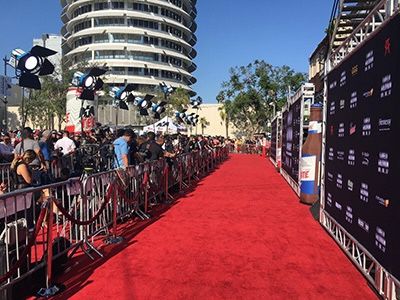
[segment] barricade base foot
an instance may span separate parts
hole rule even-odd
[[[53,284],[53,285],[47,288],[42,288],[37,292],[37,296],[39,297],[43,297],[48,298],[54,296],[59,293],[63,291],[65,288],[65,286],[60,284]]]
[[[150,215],[143,212],[142,210],[138,209],[135,212],[135,214],[142,220],[147,220],[151,218],[151,216]]]
[[[111,236],[107,238],[106,238],[105,242],[107,243],[105,244],[119,244],[123,242],[124,238],[120,236]]]

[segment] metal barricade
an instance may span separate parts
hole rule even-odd
[[[0,164],[0,183],[5,183],[7,186],[7,192],[10,192],[15,183],[14,183],[10,173],[11,163],[2,163],[4,164]]]
[[[175,186],[181,190],[190,186],[193,180],[200,174],[224,160],[229,153],[223,149],[214,149],[212,153],[208,151],[184,154],[168,161],[164,160],[149,162],[136,166],[89,175],[85,174],[79,178],[74,178],[64,182],[15,191],[0,196],[0,250],[3,250],[0,272],[0,292],[42,268],[46,269],[45,286],[38,294],[47,297],[57,292],[58,288],[53,282],[53,276],[56,266],[55,258],[72,256],[79,248],[92,259],[96,259],[93,254],[102,257],[102,253],[96,249],[96,238],[100,236],[110,243],[121,241],[117,234],[117,221],[135,215],[144,220],[150,218],[148,212],[156,203],[172,200],[171,189]]]

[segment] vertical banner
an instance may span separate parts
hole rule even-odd
[[[400,181],[400,104],[399,100],[400,24],[400,17],[396,16],[339,65],[328,76],[328,90],[326,135],[325,210],[363,246],[389,272],[400,280],[400,191],[398,186]]]
[[[291,178],[297,183],[299,179],[299,166],[300,144],[301,119],[301,112],[302,98],[298,98],[300,99],[287,108],[287,110],[283,112],[282,123],[282,167]]]
[[[96,124],[97,101],[82,100],[78,98],[80,92],[78,88],[70,88],[68,91],[66,98],[67,98],[66,105],[66,130],[70,132],[82,132],[82,124],[83,126],[83,131],[87,132],[94,128]]]

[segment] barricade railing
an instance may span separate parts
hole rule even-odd
[[[247,154],[262,154],[263,148],[264,147],[253,144],[245,144],[241,145],[238,145],[236,148],[236,153]]]
[[[90,155],[80,150],[75,153],[67,155],[54,157],[49,162],[49,170],[47,171],[48,177],[52,183],[60,180],[60,178],[81,175],[83,171],[84,167],[91,167],[97,173],[112,169],[114,156],[110,152],[112,149],[112,145],[103,145],[97,152],[93,151],[93,155]],[[0,183],[5,183],[7,186],[7,192],[12,192],[15,188],[15,178],[11,174],[11,163],[0,164]],[[63,168],[67,172],[63,175]],[[47,184],[50,182],[44,182]]]
[[[38,295],[48,297],[54,295],[60,289],[54,284],[53,276],[66,260],[80,250],[94,260],[98,256],[102,257],[102,253],[97,249],[99,237],[107,243],[117,243],[122,239],[117,236],[117,221],[135,215],[143,220],[148,219],[153,206],[162,203],[168,203],[173,199],[170,193],[184,190],[195,180],[209,172],[228,157],[229,149],[225,148],[212,149],[180,155],[175,158],[159,160],[129,167],[125,170],[115,170],[92,174],[87,169],[80,178],[74,178],[64,182],[10,192],[0,196],[0,249],[3,253],[1,262],[5,268],[0,270],[0,293],[8,292],[13,285],[41,269],[45,269],[46,277],[42,279],[44,288],[39,291]]]
[[[3,163],[1,164],[0,165],[0,183],[5,183],[7,186],[7,192],[11,192],[12,182],[10,171],[11,169],[11,163]]]

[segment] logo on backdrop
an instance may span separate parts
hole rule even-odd
[[[368,203],[369,201],[369,188],[368,184],[364,183],[361,183],[360,194],[360,199],[364,202]]]
[[[339,210],[341,211],[342,209],[342,205],[340,203],[336,202],[335,203],[335,207]]]
[[[372,96],[373,96],[374,92],[374,90],[372,87],[371,89],[365,92],[364,92],[363,96],[366,98],[368,98]]]
[[[332,196],[329,192],[327,195],[327,204],[332,207],[332,202],[333,204],[332,197]]]
[[[385,152],[381,152],[379,153],[378,164],[378,173],[385,174],[385,175],[389,174],[389,166],[390,168],[389,161],[389,154]]]
[[[385,41],[384,50],[385,48],[385,56],[389,55],[390,53],[391,55],[391,38],[387,38]]]
[[[364,231],[369,232],[369,227],[370,227],[368,223],[360,218],[358,218],[358,223],[359,227],[361,227]]]
[[[348,165],[351,166],[355,166],[355,161],[356,159],[355,154],[355,150],[351,149],[349,150],[348,159]]]
[[[345,135],[345,127],[344,123],[340,123],[339,125],[338,132],[338,137],[344,137]]]
[[[392,91],[392,79],[391,74],[387,74],[389,75],[384,76],[382,80],[381,91],[381,98],[384,98],[390,96]]]
[[[362,165],[365,166],[369,166],[370,162],[370,153],[368,152],[362,152]]]
[[[350,180],[348,180],[347,187],[347,188],[351,193],[353,191],[354,187],[354,182]]]
[[[337,188],[342,189],[343,187],[343,178],[341,174],[337,174],[336,184]]]
[[[351,94],[350,104],[350,108],[356,108],[357,106],[357,100],[358,102],[357,93],[356,91]]]
[[[346,221],[350,223],[351,225],[353,222],[353,211],[351,207],[349,206],[347,206],[346,213]]]
[[[365,71],[371,70],[374,66],[374,52],[372,49],[371,51],[367,53],[366,57],[365,66]]]
[[[351,122],[349,128],[349,134],[350,136],[356,133],[356,124],[353,122]]]
[[[334,160],[334,149],[333,148],[329,148],[328,157],[329,160],[332,161]]]
[[[387,132],[391,130],[392,120],[391,118],[380,118],[379,121],[378,125],[380,133],[381,132]]]
[[[362,136],[370,136],[371,134],[371,130],[372,126],[371,123],[371,119],[370,117],[366,117],[365,119],[364,117],[363,123]]]
[[[333,174],[328,171],[327,176],[328,177],[328,181],[333,182],[334,176]]]
[[[340,108],[341,110],[345,108],[345,99],[341,99],[340,102]]]
[[[340,86],[341,87],[343,87],[346,83],[347,78],[346,71],[344,71],[341,73]]]
[[[358,73],[358,65],[354,65],[352,68],[352,72],[351,70],[352,76],[356,76]]]
[[[386,252],[386,248],[387,244],[386,239],[386,234],[384,230],[379,227],[376,228],[375,239],[375,244],[382,252]]]
[[[390,200],[385,197],[379,196],[381,195],[376,195],[375,198],[376,201],[381,205],[385,207],[389,207],[390,203]]]
[[[336,110],[336,108],[335,101],[332,101],[330,105],[330,115],[334,115]]]
[[[337,81],[335,81],[331,83],[329,87],[330,91],[331,90],[337,87]]]
[[[337,154],[337,160],[344,161],[345,153],[344,151],[339,151],[338,149]]]

